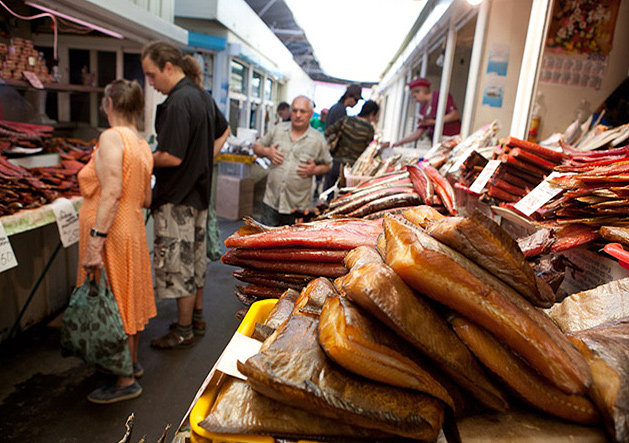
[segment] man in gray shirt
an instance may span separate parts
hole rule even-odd
[[[310,126],[314,108],[312,101],[304,96],[298,96],[293,101],[291,107],[291,121],[279,123],[260,139],[254,146],[255,155],[268,157],[272,163],[269,172],[263,201],[261,223],[271,226],[293,224],[295,220],[293,210],[302,210],[309,206],[313,192],[313,176],[325,174],[330,168],[332,160],[327,144],[322,134]]]

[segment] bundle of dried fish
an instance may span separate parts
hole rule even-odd
[[[510,287],[465,257],[416,228],[392,217],[387,217],[384,222],[386,242],[386,262],[410,286],[422,294],[460,313],[489,331],[559,389],[568,394],[584,394],[591,381],[591,375],[586,362],[551,320]]]
[[[354,219],[339,219],[318,221],[274,228],[267,227],[250,218],[246,218],[244,226],[225,240],[225,244],[229,249],[221,259],[223,263],[244,268],[234,272],[234,276],[249,285],[245,286],[241,285],[237,286],[236,296],[247,306],[259,299],[274,297],[278,297],[288,288],[299,290],[312,279],[321,276],[325,276],[334,278],[345,274],[347,270],[342,261],[350,250],[362,245],[374,246],[378,235],[382,232],[381,224],[374,221]]]

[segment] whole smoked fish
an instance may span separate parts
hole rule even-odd
[[[453,332],[443,317],[432,307],[428,301],[416,295],[388,265],[376,263],[369,263],[359,268],[354,268],[346,276],[336,279],[334,283],[341,294],[345,296],[385,324],[417,349],[460,386],[485,405],[495,410],[504,411],[508,405],[501,392],[487,378],[482,369],[466,347]]]
[[[408,284],[420,293],[460,313],[489,331],[566,394],[584,394],[591,381],[591,375],[587,363],[551,320],[510,287],[462,255],[416,228],[392,217],[387,217],[384,221],[386,244],[386,262]]]
[[[416,352],[382,323],[371,318],[361,312],[348,300],[342,297],[328,297],[322,309],[319,324],[319,342],[328,356],[347,370],[372,380],[404,388],[412,389],[429,394],[454,408],[453,400],[444,387],[439,384],[415,356]]]
[[[568,395],[556,388],[485,330],[462,316],[454,314],[449,319],[455,332],[479,360],[507,386],[521,398],[534,407],[558,417],[574,422],[586,424],[598,424],[600,420],[600,415],[596,406],[587,397],[578,395]]]
[[[370,262],[383,263],[384,261],[382,257],[377,250],[373,247],[361,246],[350,251],[344,259],[344,263],[346,267],[350,270],[355,267],[359,267]]]
[[[533,269],[526,260],[517,243],[496,223],[476,209],[470,217],[451,217],[440,220],[432,224],[427,228],[426,233],[459,252],[516,290],[534,305],[547,308],[553,305],[555,301],[555,294],[548,284],[536,276]]]

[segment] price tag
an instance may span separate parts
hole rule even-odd
[[[246,336],[238,332],[236,332],[222,353],[216,365],[216,369],[224,373],[240,379],[246,380],[246,378],[237,368],[237,361],[239,360],[243,362],[259,352],[262,342]]]
[[[13,251],[9,240],[6,234],[3,224],[0,221],[0,272],[10,269],[17,266],[18,264],[17,260]]]
[[[62,243],[66,248],[78,242],[79,238],[79,219],[72,203],[67,198],[57,198],[51,205],[57,221],[57,225]]]
[[[27,71],[23,71],[22,73],[25,78],[33,88],[40,89],[44,89],[44,86],[40,79],[33,72]]]
[[[499,160],[490,160],[486,165],[474,182],[470,187],[471,191],[479,195],[483,190],[485,186],[493,175],[498,167],[502,162]]]
[[[563,173],[553,172],[540,184],[518,202],[515,204],[514,208],[527,216],[529,216],[558,194],[564,189],[560,187],[549,184],[549,180],[555,177],[566,175],[570,175],[567,173]]]

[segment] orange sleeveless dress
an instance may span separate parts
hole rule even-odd
[[[107,277],[120,310],[125,332],[131,335],[143,330],[150,318],[156,316],[156,308],[153,289],[151,265],[142,208],[146,188],[149,182],[153,167],[153,155],[146,141],[139,139],[129,128],[115,127],[111,129],[119,133],[124,142],[123,163],[123,179],[122,194],[116,215],[108,234],[102,254]],[[79,267],[77,275],[77,286],[84,284],[86,272],[81,263],[89,238],[89,232],[94,225],[101,194],[101,189],[93,158],[78,173],[78,180],[81,193],[84,199],[79,214],[80,233],[79,246]],[[98,150],[98,144],[93,150]]]

